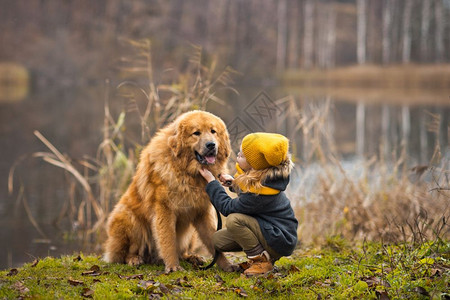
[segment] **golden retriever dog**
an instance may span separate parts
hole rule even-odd
[[[104,259],[108,262],[135,265],[163,262],[167,273],[183,269],[179,262],[180,258],[193,262],[198,262],[198,258],[188,253],[190,242],[198,236],[211,254],[215,252],[211,237],[215,231],[216,221],[209,198],[205,191],[206,182],[199,173],[199,168],[206,167],[215,175],[226,172],[226,163],[231,151],[229,136],[224,122],[213,114],[202,111],[192,111],[183,114],[164,128],[159,130],[142,152],[135,176],[127,190],[113,209],[107,223],[107,239],[104,246],[105,250]],[[216,263],[225,271],[232,271],[233,267],[221,253]],[[197,234],[192,234],[194,228]]]

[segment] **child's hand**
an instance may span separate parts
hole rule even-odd
[[[234,179],[231,175],[225,174],[220,174],[219,176],[219,180],[222,184],[223,186],[230,187],[232,184]]]
[[[205,179],[208,183],[215,180],[215,178],[212,173],[208,170],[204,168],[201,168],[199,171],[200,173]]]

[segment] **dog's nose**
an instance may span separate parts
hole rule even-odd
[[[205,146],[206,146],[207,149],[211,150],[215,149],[216,144],[213,142],[207,142]]]

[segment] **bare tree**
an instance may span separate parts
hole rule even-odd
[[[289,38],[288,61],[288,68],[297,68],[299,61],[299,52],[300,22],[300,1],[289,1]]]
[[[436,21],[435,28],[435,58],[436,62],[442,62],[444,57],[444,21],[445,23],[443,12],[443,0],[435,0],[435,23]]]
[[[334,65],[334,59],[335,43],[336,33],[335,28],[336,20],[336,16],[333,5],[331,3],[327,4],[322,4],[320,8],[317,15],[318,21],[318,30],[316,42],[317,63],[320,68],[328,68]]]
[[[315,5],[314,0],[305,0],[304,5],[304,27],[303,50],[303,67],[307,69],[312,68],[313,64],[313,51],[314,35],[314,7]]]
[[[402,62],[404,63],[408,63],[410,62],[411,52],[411,18],[413,2],[413,0],[405,0],[405,4],[403,18],[402,40]]]
[[[366,8],[367,0],[357,0],[357,56],[358,64],[362,65],[366,63],[366,29],[367,15]],[[363,156],[364,152],[365,136],[365,108],[364,99],[359,99],[356,110],[356,152],[358,156]]]
[[[325,66],[326,68],[330,68],[334,67],[335,63],[335,55],[336,33],[336,13],[335,8],[333,4],[330,4],[327,10],[327,25],[326,48],[326,59]]]
[[[285,68],[286,57],[287,47],[287,7],[287,0],[278,0],[278,10],[277,17],[278,15],[277,24],[277,43],[276,64],[276,68],[277,72],[282,72]]]
[[[393,0],[383,0],[382,31],[382,63],[385,65],[389,64],[391,59],[391,27],[392,23],[393,5]]]
[[[366,64],[366,42],[367,28],[366,24],[367,20],[367,14],[366,10],[367,4],[367,0],[357,0],[357,56],[358,64]]]
[[[327,39],[326,41],[327,35],[327,18],[326,7],[324,3],[319,3],[316,16],[317,22],[316,34],[315,45],[316,63],[317,67],[321,68],[325,68],[325,64],[327,49],[326,51],[327,44],[326,46]]]
[[[420,51],[421,61],[424,62],[428,60],[428,39],[430,23],[430,12],[431,0],[422,0],[421,24],[420,45]]]
[[[391,30],[393,10],[393,0],[383,0],[382,31],[382,61],[383,65],[389,64],[391,59]],[[381,136],[383,148],[383,154],[386,158],[390,150],[389,127],[390,129],[390,114],[391,114],[389,105],[383,103],[382,110],[381,122],[382,130],[382,136]]]

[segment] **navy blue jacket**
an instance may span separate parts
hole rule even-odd
[[[238,198],[234,199],[228,196],[221,184],[216,180],[207,184],[206,190],[214,206],[225,216],[234,213],[239,213],[246,214],[255,218],[258,222],[263,235],[270,247],[279,254],[283,256],[291,255],[297,244],[297,232],[298,222],[295,216],[289,200],[284,192],[289,181],[289,178],[275,178],[265,182],[264,185],[270,187],[280,190],[281,192],[276,195],[257,195],[253,193],[241,193]]]

